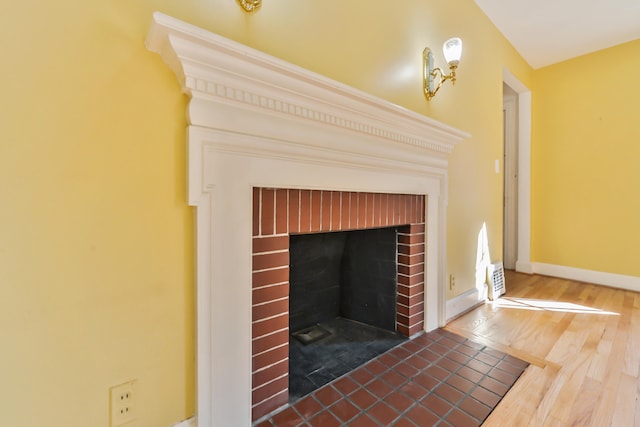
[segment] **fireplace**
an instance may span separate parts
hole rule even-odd
[[[252,348],[252,419],[258,419],[288,402],[289,333],[328,318],[330,312],[341,313],[354,320],[397,331],[408,337],[424,329],[425,227],[425,195],[286,189],[253,188],[253,204]],[[345,232],[349,230],[371,230],[394,226],[392,256],[398,260],[393,264],[392,293],[377,292],[360,295],[357,304],[341,310],[338,304],[356,295],[357,291],[352,289],[345,291],[348,295],[341,300],[336,284],[330,284],[330,298],[316,294],[317,302],[304,316],[290,310],[290,296],[296,292],[290,285],[290,241],[298,235],[306,241],[322,239],[327,247],[346,244],[347,238],[340,235],[322,237],[321,232]],[[393,301],[391,320],[377,305],[383,305],[384,299]],[[336,273],[328,272],[323,279],[336,281]],[[303,292],[315,292],[322,284],[314,283],[312,288]],[[359,242],[366,237],[353,237],[349,241]],[[290,330],[289,325],[293,320],[294,330]],[[308,232],[316,235],[303,237]],[[385,275],[375,271],[375,276]],[[379,230],[378,235],[386,234]]]
[[[401,238],[424,254],[421,268],[413,265],[411,259],[402,268],[408,278],[405,313],[398,312],[398,329],[404,328],[407,334],[434,329],[445,323],[447,159],[455,144],[470,136],[461,131],[168,16],[155,13],[146,46],[159,54],[176,75],[183,92],[189,97],[187,138],[188,148],[188,203],[196,208],[196,232],[197,426],[204,427],[233,425],[248,426],[256,412],[256,366],[267,366],[259,372],[264,377],[272,366],[277,376],[263,384],[277,384],[287,362],[268,350],[288,333],[286,322],[281,324],[286,305],[266,292],[258,296],[253,292],[257,275],[273,285],[271,292],[283,292],[277,285],[288,280],[285,269],[267,267],[285,259],[291,222],[296,216],[289,214],[287,221],[271,215],[286,200],[310,197],[309,227],[331,227],[337,217],[333,196],[345,207],[345,195],[365,206],[362,221],[382,222],[382,215],[376,216],[376,207],[397,197],[409,197],[391,217],[400,216],[412,197],[423,210],[423,222],[411,220],[393,225],[410,228]],[[276,313],[258,321],[254,301],[266,298],[265,310],[274,308]],[[261,189],[262,214],[257,237],[254,212],[256,189]],[[417,268],[421,271],[422,293],[412,294]],[[326,212],[329,205],[330,218],[313,216],[316,209]],[[275,356],[263,365],[253,356]],[[298,214],[298,226],[306,226],[306,215]],[[416,317],[411,308],[419,306],[422,314]],[[263,342],[264,331],[273,331]]]

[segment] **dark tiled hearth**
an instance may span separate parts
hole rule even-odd
[[[279,412],[256,424],[256,427],[310,426],[314,427],[363,426],[369,427],[382,426],[408,427],[439,426],[471,427],[480,425],[528,366],[526,362],[440,329],[419,336],[396,347],[357,369],[328,384]]]
[[[336,318],[320,324],[330,335],[318,341],[305,345],[294,338],[290,338],[289,357],[289,401],[293,402],[315,390],[378,356],[408,339],[402,335],[343,318]]]

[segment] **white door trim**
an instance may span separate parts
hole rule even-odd
[[[518,151],[519,155],[518,166],[519,175],[518,184],[518,258],[516,262],[516,271],[532,274],[533,270],[531,259],[531,118],[532,114],[531,99],[531,91],[505,67],[503,73],[503,81],[518,93]]]

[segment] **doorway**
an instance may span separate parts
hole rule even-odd
[[[531,261],[531,140],[531,121],[532,117],[531,90],[506,68],[503,68],[503,81],[505,88],[505,95],[511,94],[513,103],[505,102],[505,130],[510,122],[509,132],[515,135],[514,139],[515,149],[505,154],[505,176],[507,167],[507,158],[516,165],[515,171],[517,180],[509,180],[515,187],[511,200],[515,208],[505,212],[504,218],[515,231],[508,234],[506,225],[504,229],[505,241],[503,259],[506,260],[507,252],[515,257],[515,265],[508,266],[519,272],[533,274],[533,265]]]
[[[518,257],[518,155],[518,93],[503,82],[503,122],[504,162],[503,211],[503,262],[506,269],[515,270]]]

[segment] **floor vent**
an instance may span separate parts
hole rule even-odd
[[[497,299],[506,292],[505,286],[504,271],[503,263],[501,262],[490,265],[491,273],[490,278],[489,295],[489,299],[493,301]]]

